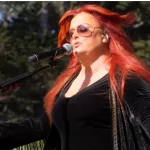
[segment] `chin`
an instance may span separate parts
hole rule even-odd
[[[85,52],[81,51],[74,51],[74,54],[76,58],[80,61],[80,60],[85,59]]]
[[[82,54],[84,53],[78,50],[75,50],[74,53],[75,57],[76,56],[84,55]]]
[[[83,49],[79,48],[75,48],[73,51],[75,55],[77,55],[85,53],[85,51]]]

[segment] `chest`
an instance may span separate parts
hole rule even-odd
[[[92,77],[94,78],[82,78],[78,77],[80,78],[77,77],[70,85],[69,84],[66,90],[65,91],[65,97],[72,97],[72,96],[77,94],[79,92],[89,87],[97,82],[101,79],[103,82],[103,78],[104,80],[106,76],[103,75],[99,76],[101,75],[97,75],[97,76]]]
[[[94,120],[100,122],[102,121],[107,123],[107,121],[110,116],[110,112],[109,93],[109,85],[108,80],[100,80],[95,83],[83,89],[76,94],[71,97],[67,98],[64,94],[66,92],[62,93],[56,101],[52,112],[52,116],[55,123],[56,120],[56,124],[60,124],[66,120],[68,121],[66,122],[72,123],[76,122],[80,123],[80,121],[78,120],[85,121],[85,120],[88,121]]]

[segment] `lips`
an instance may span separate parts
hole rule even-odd
[[[73,48],[78,48],[78,47],[80,44],[80,42],[76,42],[74,43],[73,44]]]

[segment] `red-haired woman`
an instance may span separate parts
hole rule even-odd
[[[49,137],[48,137],[45,149],[49,149],[49,147],[64,150],[150,150],[150,72],[144,65],[135,55],[133,51],[132,43],[122,28],[133,23],[135,19],[134,15],[130,13],[123,15],[113,12],[96,5],[84,5],[84,6],[76,9],[67,11],[62,17],[60,21],[60,31],[58,37],[58,46],[61,46],[66,43],[70,43],[73,48],[73,52],[70,56],[70,61],[67,68],[57,79],[54,86],[47,94],[45,98],[45,109],[51,125]],[[18,125],[26,127],[28,136],[33,141],[45,136],[49,124],[46,116],[40,118],[32,119],[22,122]],[[22,136],[28,138],[25,132]],[[31,125],[35,124],[35,130]]]

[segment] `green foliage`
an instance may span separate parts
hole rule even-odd
[[[150,66],[150,40],[139,40],[135,42],[134,42],[136,53],[136,54],[139,58],[143,59],[143,61],[148,65],[146,66]]]
[[[61,16],[66,10],[71,9],[80,5],[89,3],[93,4],[97,4],[116,12],[123,14],[127,13],[129,11],[133,11],[136,13],[137,19],[135,23],[127,30],[127,32],[133,41],[135,47],[135,51],[138,57],[142,58],[149,66],[150,64],[150,34],[149,29],[150,23],[149,19],[150,15],[150,2],[146,1],[114,1],[110,2],[100,1],[69,1],[60,2],[40,1],[17,2],[13,1],[9,2],[5,2],[0,2],[0,14],[4,14],[3,15],[0,20],[0,82],[5,81],[18,75],[27,72],[40,68],[49,64],[49,61],[45,61],[37,63],[32,64],[28,62],[28,57],[34,53],[50,50],[57,47],[57,36],[59,28],[58,23]],[[14,121],[28,116],[33,115],[37,112],[42,105],[43,100],[44,96],[48,90],[52,85],[58,75],[64,68],[68,61],[67,56],[57,61],[57,67],[54,69],[48,69],[40,72],[27,80],[23,82],[21,87],[11,91],[5,93],[1,93],[0,98],[0,118],[1,122],[9,120],[10,121]]]
[[[50,28],[51,22],[50,24],[52,18],[50,17],[44,22],[48,24],[44,24],[40,19],[42,18],[44,8],[48,12],[50,7],[42,8],[42,2],[26,2],[22,3],[5,3],[7,7],[11,7],[15,5],[21,9],[14,10],[17,15],[12,19],[13,21],[4,20],[0,27],[0,68],[1,68],[0,72],[0,76],[1,82],[5,81],[18,75],[23,73],[32,71],[50,64],[49,61],[41,62],[32,64],[28,62],[28,58],[31,54],[41,52],[45,50],[50,50],[55,47],[57,47],[57,27],[58,22],[54,23]],[[61,69],[65,64],[61,60],[61,66],[58,66],[58,70],[52,70],[48,69],[44,71],[40,72],[22,83],[22,86],[18,89],[5,93],[1,93],[0,100],[0,109],[1,111],[0,116],[2,122],[8,120],[13,121],[17,119],[21,119],[23,115],[24,116],[33,115],[40,104],[42,106],[43,97],[47,91],[51,86],[56,77]],[[59,17],[54,8],[52,14],[57,15],[52,17],[58,18]],[[7,22],[7,26],[4,26],[5,22]],[[42,23],[43,23],[45,28],[44,29]],[[5,117],[3,116],[5,111]],[[42,10],[40,13],[40,8]]]

